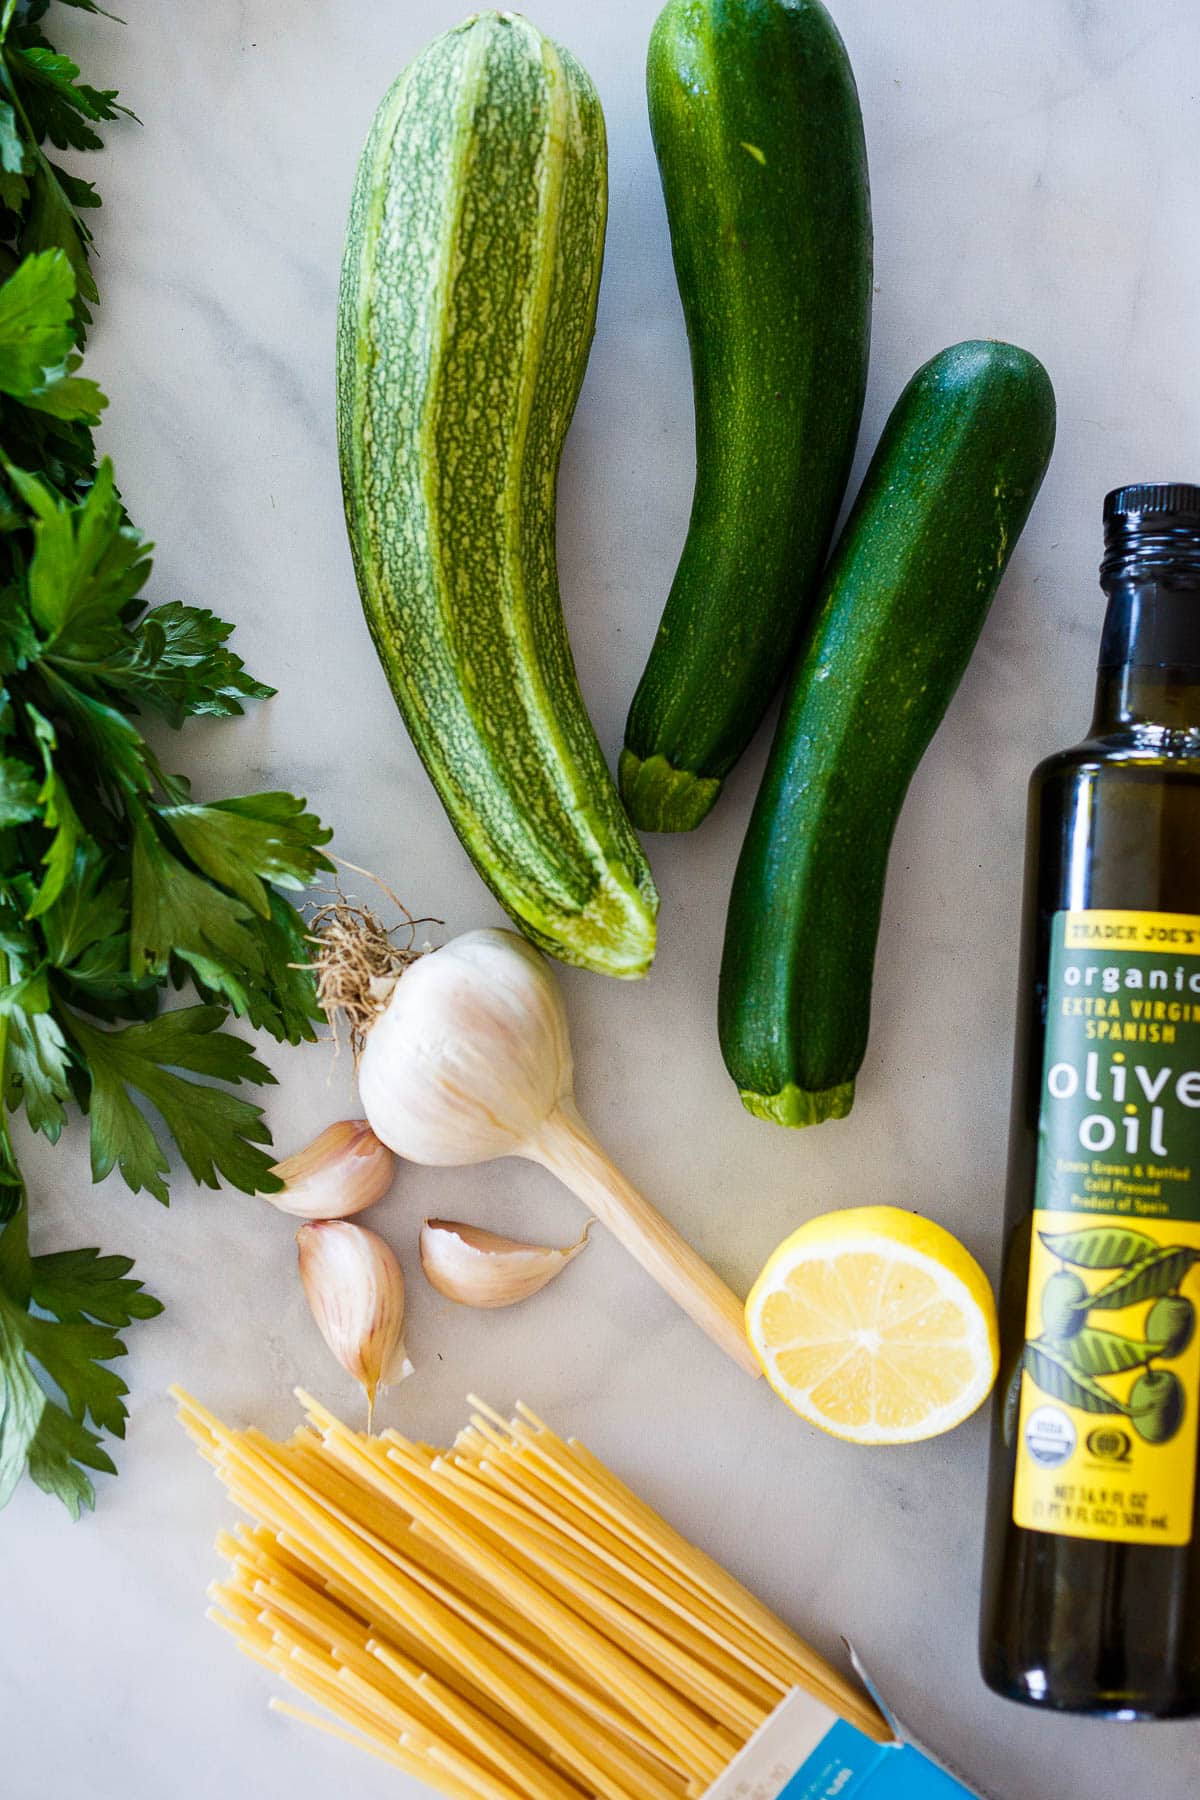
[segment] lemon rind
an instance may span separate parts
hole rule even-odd
[[[837,1439],[871,1447],[923,1442],[953,1429],[977,1412],[992,1390],[999,1362],[992,1291],[980,1267],[960,1243],[952,1238],[956,1254],[978,1279],[969,1281],[935,1256],[881,1230],[849,1230],[841,1237],[828,1228],[813,1236],[808,1255],[802,1243],[788,1256],[789,1239],[769,1259],[746,1301],[747,1334],[771,1388],[797,1415]],[[955,1302],[965,1321],[973,1321],[976,1329],[953,1341],[972,1350],[980,1373],[955,1400],[929,1413],[915,1428],[868,1425],[855,1429],[830,1420],[820,1410],[805,1404],[804,1392],[785,1382],[777,1369],[777,1350],[766,1343],[761,1327],[762,1311],[769,1296],[781,1290],[791,1270],[809,1261],[835,1262],[842,1257],[866,1251],[934,1273],[945,1298]],[[984,1304],[980,1292],[972,1291],[981,1286],[989,1304]]]

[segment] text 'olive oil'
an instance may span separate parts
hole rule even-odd
[[[1200,1292],[1200,487],[1146,485],[1108,495],[1101,583],[1108,596],[1092,732],[1084,743],[1042,763],[1031,780],[1023,947],[1001,1303],[1002,1359],[994,1413],[981,1643],[983,1676],[996,1691],[1031,1704],[1135,1719],[1200,1713],[1200,1558],[1196,1514],[1197,1427],[1200,1420],[1200,1340],[1194,1328]]]

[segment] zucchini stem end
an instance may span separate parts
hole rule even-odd
[[[743,1105],[756,1117],[790,1128],[799,1128],[847,1116],[852,1107],[856,1083],[852,1080],[824,1090],[807,1090],[789,1083],[776,1093],[765,1095],[748,1089],[738,1089]]]
[[[627,748],[622,750],[619,761],[619,784],[621,796],[634,827],[640,831],[675,832],[692,830],[703,820],[717,799],[722,784],[719,778],[701,776],[689,770],[677,768],[658,752],[643,760]]]

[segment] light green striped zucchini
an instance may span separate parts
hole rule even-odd
[[[575,59],[515,14],[479,14],[432,43],[402,74],[379,107],[359,168],[344,256],[338,336],[338,431],[346,515],[360,592],[371,632],[405,722],[453,824],[479,872],[527,937],[563,960],[624,978],[643,974],[653,957],[657,898],[646,860],[621,805],[583,704],[562,616],[555,555],[555,496],[561,450],[582,381],[595,318],[608,198],[603,114],[594,87]]]

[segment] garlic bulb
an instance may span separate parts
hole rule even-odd
[[[394,1154],[378,1140],[365,1120],[347,1120],[329,1126],[306,1149],[274,1165],[272,1170],[285,1184],[281,1191],[263,1196],[281,1211],[308,1220],[339,1219],[357,1213],[375,1203],[390,1189],[394,1174]]]
[[[330,1350],[350,1375],[363,1386],[368,1398],[368,1432],[372,1429],[376,1391],[413,1373],[403,1345],[404,1289],[403,1273],[393,1251],[375,1232],[342,1220],[305,1223],[296,1234],[300,1276],[312,1314]]]
[[[565,1268],[586,1245],[588,1232],[566,1250],[521,1242],[466,1224],[435,1219],[424,1222],[419,1242],[423,1270],[432,1287],[452,1301],[482,1309],[504,1308],[535,1294]]]
[[[397,1153],[421,1164],[458,1166],[525,1152],[563,1097],[571,1093],[573,1069],[563,997],[544,957],[523,939],[503,929],[481,929],[467,932],[413,964],[396,983],[389,1000],[368,1034],[358,1067],[359,1096],[374,1131]]]
[[[576,1111],[572,1091],[572,1061],[563,996],[550,965],[533,947],[508,930],[484,929],[469,932],[419,959],[398,978],[384,1007],[367,1033],[358,1069],[360,1099],[373,1132],[396,1153],[418,1163],[455,1166],[513,1154],[541,1163],[569,1186],[697,1323],[750,1374],[762,1373],[745,1336],[742,1303],[693,1249],[627,1181],[601,1149]]]

